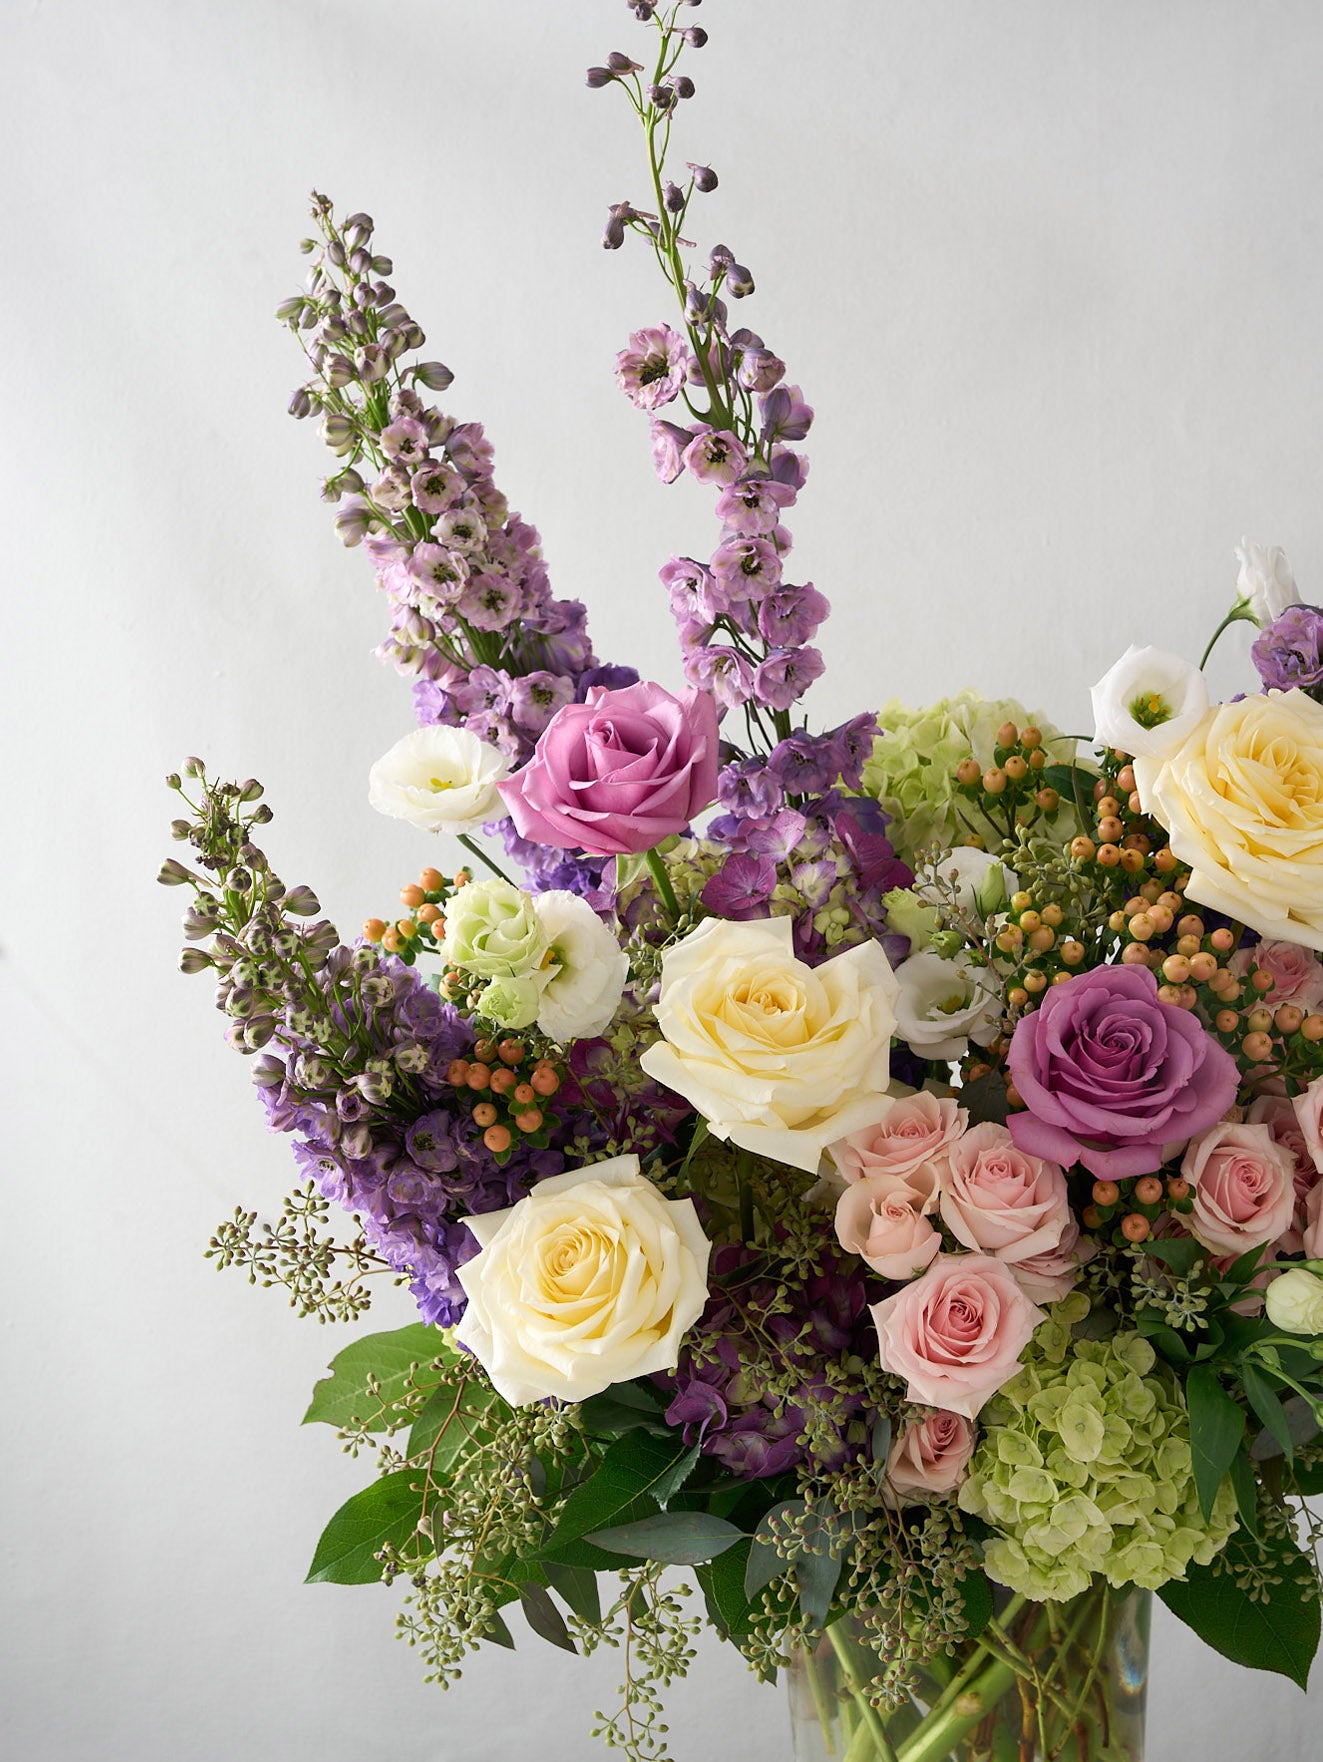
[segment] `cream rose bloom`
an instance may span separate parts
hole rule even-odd
[[[664,1039],[646,1050],[640,1061],[648,1075],[684,1097],[704,1115],[714,1136],[809,1172],[816,1170],[826,1146],[881,1119],[892,1103],[887,1095],[890,1043],[895,1027],[896,979],[878,943],[856,945],[813,969],[794,955],[791,920],[781,917],[744,922],[709,919],[664,954],[656,1019]]]
[[[429,832],[466,833],[505,813],[495,786],[509,775],[509,765],[500,751],[467,730],[436,725],[421,727],[403,738],[372,766],[369,775],[369,804],[384,814],[410,822]]]
[[[499,1393],[513,1406],[527,1405],[548,1398],[579,1402],[617,1382],[676,1367],[682,1337],[706,1306],[709,1245],[690,1199],[667,1201],[641,1173],[638,1158],[629,1154],[545,1179],[512,1208],[465,1219],[482,1250],[457,1273],[470,1302],[455,1337],[478,1357]]]
[[[1175,751],[1160,761],[1137,756],[1134,766],[1142,806],[1169,831],[1172,850],[1193,869],[1186,897],[1248,925],[1263,935],[1323,950],[1323,708],[1297,688],[1224,704],[1211,709]]]

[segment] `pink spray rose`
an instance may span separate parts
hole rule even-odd
[[[1055,1163],[1018,1149],[1007,1127],[985,1121],[975,1126],[947,1150],[941,1165],[941,1216],[950,1231],[967,1247],[1013,1263],[1048,1252],[1058,1245],[1071,1215],[1064,1171]]]
[[[1180,1172],[1193,1185],[1193,1209],[1188,1218],[1191,1234],[1216,1254],[1238,1254],[1279,1239],[1292,1225],[1295,1211],[1294,1168],[1289,1152],[1276,1143],[1267,1125],[1223,1121],[1198,1134],[1188,1146]]]
[[[586,703],[564,705],[539,736],[533,756],[499,791],[521,838],[563,849],[579,848],[594,856],[643,852],[681,829],[715,798],[718,763],[717,711],[711,698],[691,688],[676,697],[656,684],[642,682],[622,689],[590,688]]]
[[[907,1380],[908,1401],[945,1408],[971,1419],[1015,1372],[1019,1357],[1045,1313],[1029,1300],[1005,1264],[989,1256],[939,1254],[925,1273],[893,1296],[871,1307],[878,1335],[882,1368]]]
[[[970,1420],[952,1411],[940,1410],[919,1421],[911,1421],[893,1445],[887,1458],[886,1473],[887,1488],[898,1504],[926,1503],[929,1499],[952,1493],[962,1481],[975,1445],[976,1431]]]
[[[1323,1076],[1313,1080],[1302,1094],[1294,1098],[1292,1103],[1308,1153],[1312,1161],[1316,1172],[1323,1174]]]
[[[1161,1001],[1153,971],[1137,965],[1100,966],[1047,991],[1039,1008],[1019,1019],[1006,1063],[1027,1111],[1011,1115],[1008,1127],[1018,1147],[1068,1167],[1078,1161],[1098,1178],[1120,1180],[1153,1172],[1162,1166],[1166,1147],[1179,1144],[1220,1119],[1235,1098],[1239,1078],[1236,1063],[1190,1012]]]
[[[937,1205],[936,1171],[929,1165],[916,1171],[912,1184],[896,1177],[882,1176],[852,1183],[839,1195],[834,1224],[839,1242],[847,1251],[859,1254],[880,1277],[906,1281],[926,1269],[941,1248],[941,1236],[928,1217]]]
[[[1323,1183],[1318,1183],[1310,1191],[1304,1204],[1303,1252],[1308,1259],[1323,1259]]]
[[[1079,1268],[1097,1252],[1097,1243],[1090,1238],[1081,1236],[1078,1224],[1073,1216],[1068,1218],[1061,1237],[1055,1246],[1038,1254],[1015,1261],[1013,1270],[1018,1284],[1034,1302],[1041,1304],[1059,1302],[1072,1290],[1078,1278]]]
[[[968,1114],[954,1099],[922,1091],[894,1101],[880,1123],[850,1135],[828,1147],[828,1153],[840,1174],[850,1183],[883,1175],[908,1178],[920,1164],[935,1159],[965,1130]]]
[[[1228,963],[1230,970],[1242,979],[1256,969],[1266,972],[1276,981],[1266,997],[1267,1006],[1274,1009],[1283,1004],[1293,1004],[1309,1012],[1318,1010],[1323,1003],[1323,967],[1314,951],[1288,941],[1265,939],[1251,948],[1238,950]]]
[[[1250,1123],[1266,1125],[1275,1141],[1292,1158],[1297,1211],[1297,1221],[1310,1191],[1319,1183],[1320,1171],[1316,1168],[1299,1117],[1291,1100],[1284,1095],[1259,1095],[1248,1108],[1246,1118]]]

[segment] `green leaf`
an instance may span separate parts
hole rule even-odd
[[[694,1445],[678,1458],[670,1469],[662,1474],[653,1485],[652,1492],[658,1503],[665,1509],[672,1497],[683,1487],[699,1461],[700,1450],[698,1445]]]
[[[1290,1438],[1295,1446],[1303,1445],[1315,1437],[1320,1429],[1317,1418],[1309,1404],[1299,1396],[1290,1396],[1281,1404]],[[1256,1461],[1266,1460],[1285,1453],[1275,1437],[1265,1432],[1260,1434],[1251,1447],[1251,1457]]]
[[[982,1572],[970,1571],[960,1583],[967,1625],[966,1639],[972,1640],[982,1633],[992,1618],[994,1610],[993,1597],[990,1583]]]
[[[363,1584],[379,1581],[382,1569],[374,1556],[386,1544],[401,1548],[416,1532],[423,1510],[425,1476],[419,1469],[405,1469],[384,1477],[350,1498],[331,1519],[319,1539],[305,1583]]]
[[[672,1565],[694,1565],[713,1559],[742,1539],[742,1532],[726,1521],[703,1512],[664,1512],[629,1524],[592,1532],[585,1539],[607,1551]]]
[[[1182,1369],[1190,1362],[1191,1355],[1185,1339],[1162,1318],[1160,1312],[1150,1310],[1138,1311],[1135,1317],[1136,1330],[1144,1337],[1150,1340],[1169,1362]]]
[[[1279,1447],[1279,1452],[1289,1460],[1294,1456],[1294,1444],[1289,1423],[1281,1401],[1271,1381],[1252,1361],[1246,1360],[1240,1364],[1240,1375],[1247,1400],[1261,1423]]]
[[[519,1598],[530,1628],[540,1637],[577,1656],[577,1650],[560,1613],[546,1589],[535,1582],[527,1582],[520,1587]]]
[[[1237,1509],[1240,1520],[1247,1532],[1257,1540],[1262,1536],[1258,1510],[1258,1485],[1248,1453],[1244,1448],[1239,1448],[1231,1463],[1230,1475],[1237,1502]]]
[[[368,1335],[347,1346],[330,1362],[330,1374],[316,1383],[303,1423],[320,1422],[347,1429],[356,1419],[363,1420],[367,1431],[378,1431],[407,1417],[408,1399],[417,1389],[434,1387],[438,1378],[426,1374],[436,1361],[455,1362],[457,1355],[445,1333],[436,1327],[418,1322],[394,1331]],[[368,1393],[369,1379],[380,1385],[379,1394]]]
[[[600,1570],[619,1565],[621,1556],[613,1557],[585,1539],[590,1532],[637,1521],[655,1514],[660,1502],[659,1491],[667,1497],[677,1488],[676,1473],[688,1474],[693,1453],[677,1433],[664,1440],[640,1431],[631,1431],[609,1446],[597,1470],[570,1493],[563,1506],[557,1526],[542,1552],[546,1557]]]
[[[744,1588],[747,1597],[752,1600],[774,1579],[789,1570],[790,1563],[785,1556],[778,1552],[772,1540],[771,1520],[788,1516],[798,1516],[807,1510],[806,1502],[800,1498],[787,1501],[767,1512],[760,1521],[754,1535],[745,1575]]]
[[[793,1567],[801,1607],[805,1615],[820,1629],[826,1626],[832,1598],[842,1570],[842,1561],[839,1555],[802,1553],[796,1557]]]
[[[408,1452],[412,1458],[428,1452],[432,1479],[439,1483],[447,1479],[474,1439],[490,1436],[491,1423],[511,1413],[508,1405],[487,1382],[471,1377],[458,1384],[443,1384],[434,1391],[418,1414],[409,1435]]]
[[[584,1621],[600,1625],[601,1611],[596,1574],[589,1569],[573,1566],[561,1562],[545,1561],[541,1567],[549,1583],[570,1609]]]
[[[747,1634],[751,1629],[752,1602],[745,1592],[746,1571],[752,1548],[751,1538],[743,1535],[738,1542],[708,1562],[696,1564],[695,1575],[704,1595],[708,1612],[714,1626],[723,1637]]]
[[[1009,1103],[1006,1092],[1006,1086],[997,1072],[993,1071],[962,1086],[959,1092],[960,1104],[967,1108],[971,1125],[991,1122],[1004,1125],[1009,1113]]]
[[[870,1437],[870,1467],[875,1480],[881,1483],[885,1476],[886,1465],[892,1442],[892,1425],[889,1417],[885,1414],[879,1414],[874,1421]]]
[[[1149,1258],[1156,1259],[1182,1278],[1189,1276],[1196,1262],[1208,1260],[1208,1252],[1194,1237],[1166,1237],[1149,1240],[1145,1245],[1145,1253]]]
[[[484,1640],[510,1650],[515,1650],[515,1643],[508,1626],[501,1615],[493,1609],[487,1619],[488,1625],[482,1636]]]
[[[1320,1642],[1319,1592],[1310,1561],[1292,1540],[1275,1536],[1258,1543],[1236,1532],[1226,1546],[1227,1566],[1259,1564],[1271,1576],[1280,1574],[1280,1582],[1268,1584],[1266,1600],[1251,1602],[1228,1571],[1216,1571],[1219,1561],[1204,1567],[1190,1565],[1185,1581],[1166,1584],[1158,1593],[1165,1605],[1216,1651],[1242,1666],[1278,1672],[1307,1689],[1310,1665]]]
[[[643,1429],[660,1436],[673,1435],[664,1418],[665,1397],[658,1391],[632,1382],[612,1386],[582,1403],[580,1413],[582,1427],[589,1436],[615,1439],[632,1430]]]
[[[1245,1414],[1222,1387],[1216,1375],[1208,1366],[1200,1364],[1192,1367],[1187,1376],[1186,1387],[1194,1477],[1202,1513],[1206,1520],[1211,1514],[1214,1500],[1237,1452],[1245,1427]]]

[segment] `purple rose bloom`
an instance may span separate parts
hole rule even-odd
[[[1018,1148],[1068,1167],[1079,1161],[1099,1179],[1119,1180],[1151,1173],[1161,1167],[1167,1147],[1178,1146],[1220,1119],[1235,1098],[1239,1080],[1236,1063],[1189,1012],[1158,1000],[1156,977],[1147,967],[1118,964],[1097,968],[1047,991],[1039,1008],[1018,1022],[1008,1056],[1008,1069],[1028,1111],[1011,1115],[1007,1123]]]
[[[1290,607],[1261,633],[1252,646],[1252,657],[1266,690],[1314,689],[1323,684],[1323,609],[1301,603]]]

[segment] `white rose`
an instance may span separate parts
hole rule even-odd
[[[676,1367],[682,1336],[703,1311],[707,1297],[706,1271],[710,1247],[690,1199],[667,1201],[641,1173],[638,1158],[629,1154],[545,1179],[512,1208],[465,1219],[482,1250],[457,1273],[470,1302],[456,1334],[481,1362],[499,1393],[515,1407],[550,1398],[579,1402],[618,1382]]]
[[[429,832],[465,833],[505,813],[495,786],[509,775],[509,765],[502,753],[465,729],[429,724],[404,737],[373,765],[369,774],[369,803],[380,812],[409,822]]]
[[[1248,925],[1266,939],[1287,941],[1323,952],[1323,708],[1299,689],[1248,697],[1212,708],[1175,751],[1162,759],[1136,758],[1136,785],[1145,809],[1167,830],[1175,857],[1192,868],[1185,896]]]
[[[1002,1007],[1000,997],[974,965],[963,958],[948,961],[930,950],[910,956],[895,970],[899,991],[895,1007],[898,1035],[922,1057],[933,1061],[952,1060],[962,1057],[970,1039],[984,1046],[995,1037]]]
[[[1239,564],[1237,593],[1261,628],[1276,621],[1288,608],[1299,603],[1299,595],[1289,564],[1280,546],[1260,547],[1243,538],[1234,553]]]
[[[655,1013],[664,1039],[647,1049],[640,1061],[647,1074],[687,1099],[704,1115],[714,1136],[812,1173],[827,1145],[880,1119],[891,1104],[886,1094],[897,983],[880,945],[871,941],[852,947],[813,969],[795,956],[789,917],[741,922],[710,918],[663,955],[661,989]]]
[[[1131,646],[1116,664],[1091,689],[1096,743],[1137,756],[1161,757],[1178,746],[1206,712],[1209,699],[1201,670],[1181,657],[1153,648]]]
[[[1268,1318],[1274,1326],[1288,1333],[1304,1335],[1323,1335],[1323,1278],[1303,1267],[1295,1267],[1273,1279],[1266,1288],[1265,1305]]]
[[[601,1034],[615,1015],[628,974],[629,961],[614,935],[583,898],[563,890],[551,890],[535,895],[532,903],[549,945],[544,961],[545,980],[537,1013],[537,1025],[548,1038],[562,1043]]]

